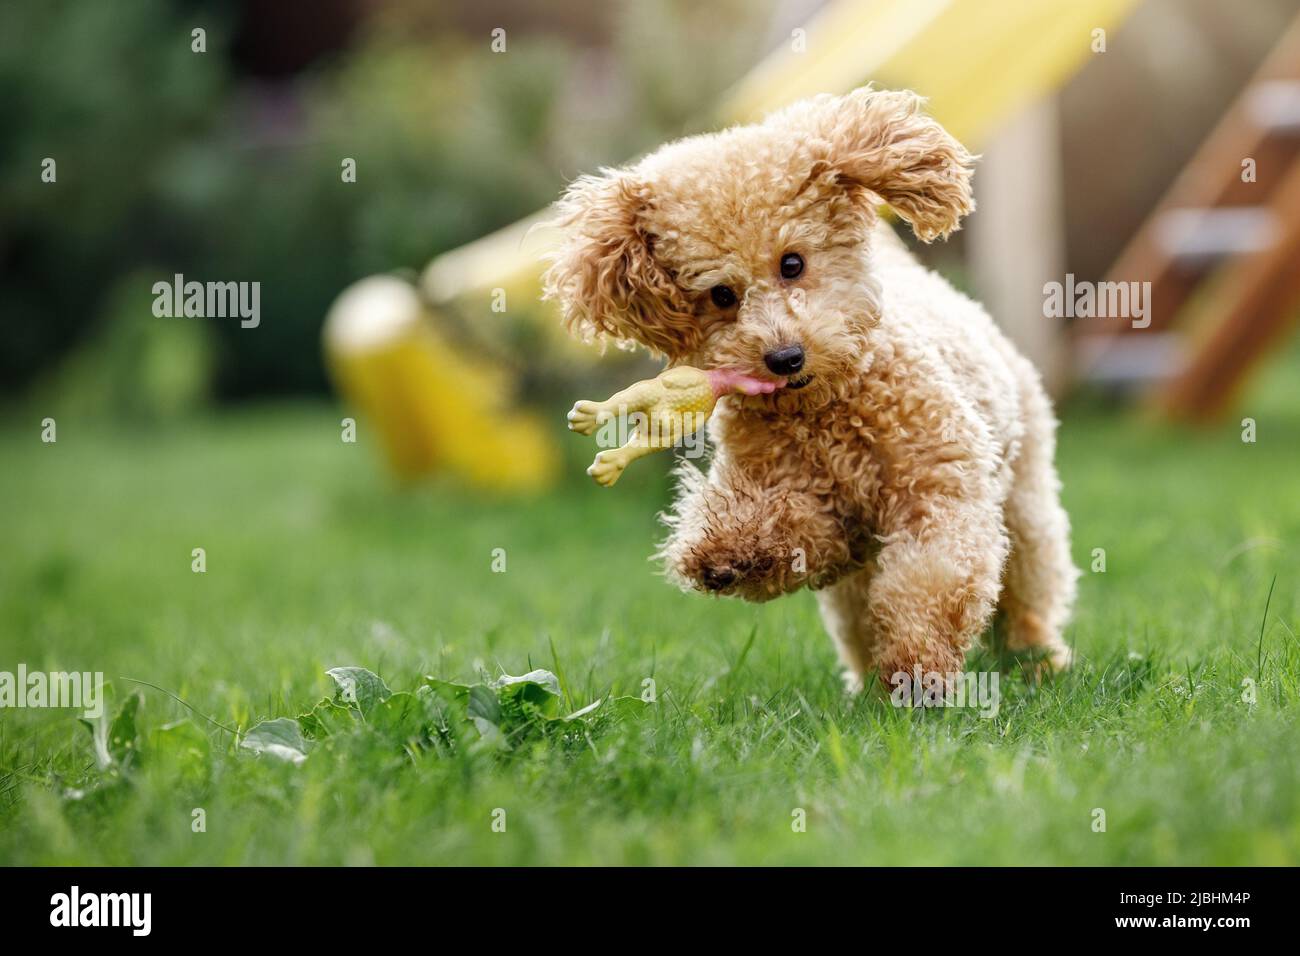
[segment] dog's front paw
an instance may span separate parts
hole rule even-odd
[[[697,590],[720,595],[739,596],[752,601],[764,601],[783,593],[780,557],[758,544],[748,548],[720,548],[707,542],[690,549],[678,569],[678,575]]]
[[[713,592],[723,592],[734,585],[738,578],[738,574],[730,564],[722,564],[718,566],[707,566],[701,569],[699,576],[699,582],[705,590]]]
[[[765,601],[805,586],[821,588],[832,582],[850,565],[850,546],[840,519],[820,500],[806,493],[748,484],[736,473],[726,485],[709,483],[688,468],[683,479],[684,492],[674,513],[663,516],[672,532],[659,551],[670,577],[683,587],[708,593],[738,596],[751,601]]]

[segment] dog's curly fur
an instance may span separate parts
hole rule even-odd
[[[707,476],[687,465],[662,552],[669,572],[685,586],[762,601],[806,585],[817,590],[822,613],[855,688],[873,671],[885,679],[899,671],[954,673],[999,606],[1005,650],[1035,655],[1047,668],[1067,667],[1071,653],[1062,638],[1077,580],[1053,459],[1055,420],[1039,377],[979,306],[919,264],[876,212],[886,202],[923,241],[947,236],[973,208],[970,154],[923,110],[916,94],[867,88],[839,97],[823,96],[783,109],[763,123],[672,142],[633,166],[576,180],[558,205],[567,236],[546,273],[546,295],[559,301],[569,328],[578,335],[646,346],[673,364],[732,368],[765,377],[764,354],[797,343],[806,351],[805,387],[722,402],[709,428],[716,449]],[[803,256],[805,271],[792,281],[782,277],[777,264],[788,251]],[[731,286],[739,300],[725,309],[713,304],[710,289]]]

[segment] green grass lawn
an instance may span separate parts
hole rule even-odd
[[[444,484],[401,492],[389,486],[370,447],[339,442],[337,411],[321,406],[236,411],[195,423],[146,430],[61,419],[57,445],[44,445],[30,420],[0,430],[0,670],[103,670],[118,707],[140,679],[167,689],[219,723],[245,729],[265,718],[299,715],[333,691],[327,668],[358,664],[379,673],[395,691],[414,691],[427,675],[466,683],[545,667],[561,676],[567,710],[612,695],[638,695],[651,677],[659,699],[634,716],[605,707],[584,721],[519,736],[511,747],[401,748],[366,722],[319,743],[301,766],[252,753],[163,693],[146,687],[137,723],[141,748],[125,770],[97,770],[90,735],[72,710],[0,710],[0,862],[11,864],[663,863],[1012,864],[1300,863],[1300,654],[1295,547],[1300,526],[1300,412],[1294,363],[1275,369],[1224,427],[1197,434],[1078,408],[1065,417],[1060,455],[1077,561],[1085,570],[1072,638],[1083,660],[1074,674],[1035,692],[1017,676],[1005,678],[999,714],[986,720],[974,710],[898,710],[879,700],[846,698],[811,594],[759,606],[678,594],[647,563],[668,491],[664,461],[643,462],[612,492],[587,485],[580,472],[589,444],[568,436],[574,478],[554,493],[529,501],[494,502]],[[159,745],[159,728],[185,718],[203,730],[184,749]],[[1256,418],[1258,442],[1242,443],[1238,418]],[[190,571],[194,547],[206,549],[207,573]],[[1106,573],[1091,573],[1095,548],[1105,549]],[[193,809],[205,810],[206,832],[192,832]],[[1243,679],[1255,680],[1256,703],[1243,702]],[[506,572],[491,570],[495,548],[505,549]],[[1094,832],[1095,807],[1106,811],[1106,832]],[[505,833],[493,830],[494,809],[505,809]],[[792,827],[797,807],[806,813],[805,833]]]

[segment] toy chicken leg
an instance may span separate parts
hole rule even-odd
[[[655,378],[638,382],[601,402],[582,400],[576,403],[567,415],[569,429],[585,435],[592,435],[599,426],[625,415],[636,425],[625,445],[600,451],[586,472],[606,488],[615,484],[629,463],[650,453],[674,447],[684,438],[703,427],[720,397],[727,394],[769,394],[784,385],[784,381],[761,380],[730,369],[703,370],[688,366],[678,366],[665,371]]]

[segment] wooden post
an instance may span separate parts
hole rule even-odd
[[[968,221],[970,260],[979,294],[1001,328],[1040,371],[1049,390],[1056,393],[1064,381],[1064,354],[1061,320],[1044,317],[1044,283],[1064,280],[1064,248],[1057,107],[1054,97],[1046,97],[1021,112],[992,139],[976,169],[975,186],[977,209]]]

